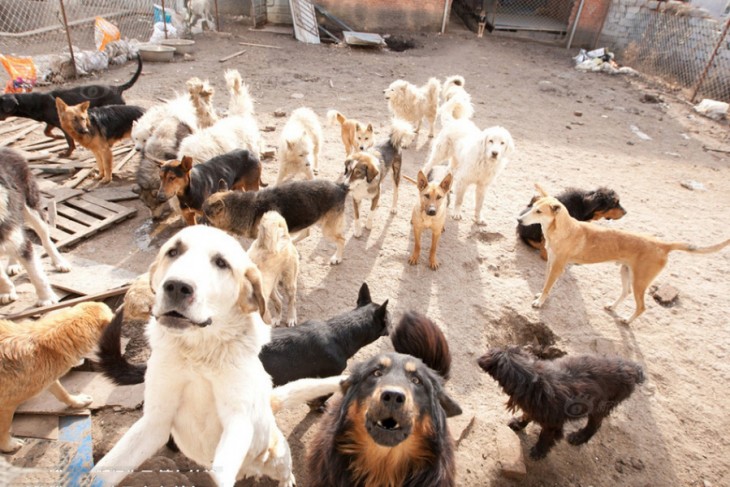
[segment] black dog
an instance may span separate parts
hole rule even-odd
[[[493,348],[478,360],[479,366],[500,384],[504,392],[510,396],[506,407],[511,411],[522,409],[522,418],[513,418],[508,425],[515,431],[522,430],[531,420],[541,425],[540,436],[535,446],[531,449],[530,456],[534,459],[543,459],[558,440],[562,439],[564,423],[586,417],[588,421],[585,427],[568,435],[568,442],[575,446],[585,443],[599,430],[603,420],[620,403],[631,395],[637,384],[643,383],[645,379],[642,367],[636,363],[618,358],[608,358],[589,356],[564,357],[553,361],[538,360],[516,347],[505,349]]]
[[[589,221],[604,218],[609,220],[620,219],[627,213],[620,203],[618,196],[615,191],[602,187],[592,191],[570,188],[555,197],[565,206],[572,217],[580,221]],[[547,260],[547,256],[544,239],[540,225],[536,224],[525,226],[518,222],[517,231],[520,238],[528,245],[539,250],[543,260]],[[539,197],[535,196],[521,213],[522,214],[528,211]]]
[[[409,353],[425,353],[423,359],[435,364],[440,371],[450,368],[450,355],[440,355],[438,350],[448,350],[448,344],[439,343],[436,348],[423,348],[432,338],[419,338],[411,351],[412,342],[396,338],[397,347],[402,353],[385,353],[355,365],[350,376],[342,382],[342,397],[322,419],[307,459],[311,485],[322,487],[353,487],[376,486],[421,487],[454,487],[455,483],[454,447],[445,418],[461,414],[461,408],[444,391],[441,377],[420,359]],[[416,337],[420,330],[438,341],[444,338],[429,319],[417,314],[409,314],[398,324],[398,329],[412,327],[410,337]],[[402,337],[402,332],[397,329],[393,336]]]
[[[67,105],[76,105],[89,100],[91,108],[106,105],[121,105],[125,104],[122,93],[133,86],[139,77],[143,67],[141,57],[137,57],[138,65],[137,70],[128,82],[118,86],[104,85],[86,85],[68,89],[60,89],[51,91],[47,93],[32,93],[8,94],[0,96],[0,120],[4,120],[11,116],[27,118],[46,123],[44,134],[48,137],[53,137],[51,132],[54,127],[63,131],[58,116],[55,98],[61,98]],[[64,136],[68,144],[68,149],[64,154],[65,158],[70,156],[76,148],[73,138],[64,131]]]

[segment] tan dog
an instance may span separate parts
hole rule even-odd
[[[286,322],[287,326],[295,326],[297,322],[296,305],[297,281],[299,269],[299,255],[291,239],[286,222],[282,216],[276,211],[268,211],[262,217],[259,224],[258,236],[252,243],[248,251],[249,256],[259,269],[262,275],[262,283],[263,293],[267,300],[264,321],[276,325],[281,321],[282,310],[283,306],[277,287],[279,282],[282,282],[288,301],[288,308]],[[275,314],[270,311],[275,308]]]
[[[13,453],[22,447],[24,441],[11,437],[10,431],[13,415],[20,404],[47,388],[60,401],[72,408],[81,408],[91,404],[92,398],[85,394],[70,395],[58,380],[86,354],[93,350],[104,327],[111,321],[113,314],[106,304],[95,302],[86,302],[45,316],[38,321],[17,323],[0,320],[0,452]]]
[[[543,232],[548,256],[547,274],[542,293],[536,294],[536,300],[531,304],[536,308],[542,306],[546,299],[550,290],[567,265],[573,263],[584,264],[614,261],[621,263],[622,293],[614,303],[606,306],[607,310],[611,311],[621,304],[631,291],[635,294],[636,309],[631,318],[621,320],[628,325],[645,311],[644,297],[648,287],[666,265],[670,251],[679,250],[694,253],[715,253],[730,244],[730,239],[710,247],[701,247],[679,242],[665,243],[655,238],[603,227],[587,222],[581,222],[571,217],[563,204],[555,198],[549,196],[540,186],[536,186],[542,197],[536,201],[531,210],[519,217],[521,224],[540,224]]]
[[[432,229],[432,239],[429,257],[429,267],[433,270],[438,269],[439,264],[436,258],[436,253],[440,237],[444,229],[447,209],[447,195],[450,190],[453,178],[450,172],[438,183],[433,182],[429,183],[423,171],[419,171],[417,181],[419,192],[419,202],[414,206],[411,221],[414,233],[414,248],[409,260],[409,264],[416,265],[420,256],[421,244],[421,236],[424,229]]]
[[[354,226],[353,234],[358,239],[362,234],[362,224],[360,218],[360,203],[365,199],[370,199],[371,207],[366,224],[368,230],[372,229],[374,216],[379,205],[382,175],[380,160],[374,154],[363,152],[355,152],[345,162],[345,172],[344,177],[353,200]]]
[[[341,126],[341,133],[342,141],[346,151],[346,155],[350,156],[353,152],[364,151],[372,147],[374,143],[374,132],[372,124],[368,123],[367,125],[354,119],[349,119],[334,109],[327,112],[328,123],[333,126],[337,121]]]

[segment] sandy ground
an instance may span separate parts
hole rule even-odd
[[[508,167],[488,191],[484,210],[487,226],[449,219],[438,253],[442,268],[435,272],[427,268],[425,252],[418,266],[406,264],[413,240],[409,219],[417,194],[415,187],[403,181],[398,215],[388,214],[392,183],[388,179],[374,228],[355,240],[349,218],[344,262],[335,268],[326,264],[333,249],[318,232],[300,244],[301,266],[298,291],[300,320],[329,317],[354,306],[360,283],[368,281],[375,301],[388,300],[395,321],[408,309],[421,310],[441,325],[451,343],[455,363],[447,388],[465,412],[450,423],[454,438],[464,435],[456,453],[459,486],[510,485],[499,473],[497,435],[510,416],[503,407],[507,396],[474,363],[488,347],[513,343],[553,345],[566,352],[617,355],[643,363],[648,382],[614,412],[590,443],[578,449],[561,441],[544,461],[527,461],[526,486],[730,485],[730,441],[721,432],[729,429],[726,382],[730,379],[728,304],[717,300],[729,294],[730,250],[706,257],[676,253],[655,283],[670,284],[681,291],[677,304],[667,309],[648,298],[648,311],[629,328],[602,309],[621,291],[618,269],[614,264],[572,267],[560,278],[543,310],[531,309],[532,296],[541,289],[546,267],[537,254],[515,239],[515,217],[531,197],[536,180],[555,193],[569,186],[592,189],[603,184],[617,191],[629,215],[612,226],[705,245],[730,237],[722,222],[730,205],[730,155],[706,150],[702,146],[729,150],[728,126],[703,119],[673,94],[634,78],[575,72],[566,49],[492,36],[479,39],[454,21],[447,36],[415,34],[419,48],[400,53],[301,44],[285,36],[249,32],[246,26],[227,23],[225,28],[235,34],[200,36],[194,61],[145,65],[143,77],[126,95],[128,102],[149,106],[184,89],[184,81],[192,75],[208,78],[219,91],[215,103],[225,107],[223,68],[239,68],[255,99],[260,127],[275,126],[277,130],[263,134],[268,145],[275,145],[285,119],[273,117],[273,112],[311,106],[323,120],[328,107],[375,125],[378,135],[384,137],[389,116],[381,91],[397,77],[422,85],[431,76],[463,75],[476,106],[475,122],[481,127],[500,125],[510,129],[518,148]],[[75,248],[72,253],[143,272],[162,242],[176,229],[155,224],[138,201],[139,216]],[[301,485],[308,485],[303,454],[319,419],[303,406],[280,415],[280,424],[292,446],[295,472]],[[141,413],[106,410],[94,415],[95,457],[101,457]],[[344,151],[336,128],[326,127],[320,177],[335,179],[342,169]],[[130,476],[127,485],[212,485],[205,473]],[[404,173],[413,177],[427,156],[429,142],[424,133],[404,158]],[[149,468],[195,468],[186,459],[162,449]],[[280,46],[281,50],[248,47],[244,55],[220,64],[217,59],[241,49],[238,40]],[[384,338],[358,352],[357,360],[392,348]],[[532,424],[519,437],[525,452],[535,443],[539,429]],[[102,75],[104,83],[126,80],[132,65]],[[643,93],[660,94],[666,104],[640,103]],[[274,182],[277,166],[272,160],[265,164],[264,180]],[[702,183],[707,191],[691,191],[679,185],[688,179]],[[133,164],[113,184],[129,184],[133,179]],[[633,124],[652,138],[642,141],[629,129]],[[635,306],[630,298],[618,313],[628,316]],[[472,215],[473,192],[468,193],[464,212]]]

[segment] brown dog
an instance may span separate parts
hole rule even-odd
[[[354,119],[349,119],[335,110],[331,110],[327,112],[328,121],[332,126],[337,121],[341,126],[341,135],[343,144],[345,147],[347,157],[354,152],[365,151],[372,147],[374,143],[374,132],[372,124],[368,123],[367,125]]]
[[[645,311],[644,299],[646,290],[667,263],[669,251],[678,250],[694,253],[715,253],[730,244],[730,239],[710,247],[700,247],[680,242],[666,243],[654,238],[599,226],[572,218],[563,204],[555,198],[549,196],[540,186],[535,185],[542,197],[536,201],[532,208],[519,217],[520,224],[527,225],[539,223],[544,234],[548,256],[547,274],[542,293],[537,294],[532,306],[537,308],[543,305],[550,290],[567,265],[573,263],[584,264],[617,261],[621,263],[621,274],[623,287],[621,295],[613,304],[606,306],[606,310],[613,311],[633,291],[637,309],[629,319],[621,319],[628,325]]]
[[[424,229],[432,229],[432,239],[429,257],[429,267],[433,270],[438,269],[439,264],[436,258],[436,253],[440,237],[444,229],[447,209],[446,198],[451,187],[453,178],[450,172],[438,183],[433,182],[429,183],[423,171],[419,171],[417,181],[419,192],[419,201],[413,208],[411,223],[414,231],[414,248],[408,262],[412,265],[417,265],[420,254],[421,246],[421,236]]]
[[[95,302],[86,302],[45,316],[38,321],[18,323],[0,320],[0,452],[13,453],[23,446],[23,442],[9,435],[14,412],[20,404],[47,388],[60,401],[73,408],[82,408],[91,403],[93,399],[85,394],[70,395],[61,384],[58,379],[77,363],[82,356],[94,349],[104,327],[111,321],[113,314],[106,304]]]
[[[133,123],[143,115],[145,110],[140,107],[127,105],[113,105],[91,108],[88,101],[72,106],[67,105],[61,98],[56,98],[56,102],[61,128],[78,143],[93,152],[97,162],[98,172],[97,179],[101,179],[103,184],[109,183],[112,178],[112,165],[113,161],[112,146],[119,141],[130,137]]]

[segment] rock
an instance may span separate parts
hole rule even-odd
[[[674,287],[668,284],[664,284],[651,290],[651,294],[655,300],[661,305],[667,307],[671,306],[676,303],[679,296],[679,291]]]
[[[304,98],[304,94],[300,93],[293,93],[291,96],[291,98],[296,99],[302,99]]]
[[[497,426],[496,434],[498,459],[501,469],[501,473],[504,477],[516,480],[523,480],[526,475],[526,468],[521,443],[519,438],[506,424],[501,424]]]
[[[276,154],[276,150],[274,149],[267,149],[263,151],[262,151],[260,155],[261,159],[267,159],[274,158]]]
[[[267,125],[261,130],[264,132],[274,132],[276,129],[276,127],[271,125]]]
[[[635,125],[630,125],[630,130],[640,139],[645,141],[649,141],[653,139],[648,135],[642,131]]]
[[[561,88],[551,82],[547,80],[541,80],[538,84],[539,90],[543,92],[550,93],[561,94],[562,90]]]
[[[681,186],[685,187],[687,189],[694,191],[706,191],[706,187],[701,183],[694,180],[688,180],[680,182]]]
[[[574,111],[574,116],[578,117],[582,117],[583,115],[583,113],[579,111]]]
[[[277,110],[273,112],[274,117],[281,118],[285,117],[287,114],[287,112],[283,110]]]

